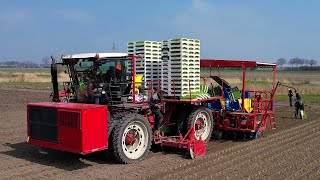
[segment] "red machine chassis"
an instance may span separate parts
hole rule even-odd
[[[242,103],[241,112],[228,111],[224,110],[213,110],[211,111],[215,118],[213,123],[214,127],[222,130],[229,131],[254,132],[264,131],[269,120],[272,129],[275,129],[274,113],[272,105],[275,92],[276,91],[275,82],[276,65],[268,63],[258,63],[253,61],[207,60],[202,59],[199,66],[206,68],[210,68],[210,76],[211,74],[211,68],[218,68],[233,67],[242,68],[243,72],[242,81],[241,98],[244,103],[245,96],[246,88],[246,74],[247,68],[273,68],[273,77],[272,92],[254,91],[250,91],[255,97],[257,93],[266,94],[264,98],[260,99],[256,98],[253,99],[253,111],[249,113],[245,111],[244,104]],[[49,103],[28,104],[28,137],[30,137],[30,120],[29,107],[34,106],[50,107],[54,108],[63,109],[70,112],[79,112],[82,114],[90,114],[98,119],[96,125],[91,125],[87,122],[87,127],[81,126],[76,132],[73,126],[66,129],[61,128],[59,119],[57,125],[60,132],[64,130],[71,132],[65,134],[65,137],[70,136],[74,138],[66,140],[60,134],[56,143],[48,142],[42,140],[29,138],[28,142],[35,145],[70,152],[84,154],[106,149],[108,146],[108,140],[107,117],[107,110],[106,106],[78,104],[71,108],[72,105],[51,104]],[[189,130],[184,136],[178,133],[178,136],[165,136],[163,132],[153,138],[154,144],[179,148],[185,148],[191,155],[195,157],[205,153],[205,143],[201,140],[195,140],[194,135],[195,128],[202,128],[200,127],[189,128]],[[222,99],[224,95],[203,99],[195,100],[191,98],[192,93],[190,89],[190,100],[180,100],[176,98],[166,98],[162,100],[162,109],[164,116],[164,125],[172,125],[172,115],[177,109],[177,104],[195,104],[200,105],[216,100]],[[133,93],[133,101],[132,105],[142,104],[140,111],[135,111],[145,116],[150,123],[152,128],[154,121],[153,116],[148,114],[147,109],[147,102],[137,102]],[[136,87],[135,80],[135,68],[132,68],[133,79],[133,87]],[[91,121],[92,117],[81,117],[85,121]],[[132,66],[135,67],[135,58],[133,55],[132,60]],[[72,136],[72,133],[78,132],[79,137]],[[165,107],[170,104],[170,109],[166,111]],[[90,142],[90,139],[100,139],[96,141]],[[85,128],[89,129],[84,133]],[[80,143],[78,145],[75,140]],[[157,89],[160,90],[160,85]]]

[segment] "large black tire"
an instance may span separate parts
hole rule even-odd
[[[189,115],[191,111],[194,107],[188,104],[187,104],[185,105],[184,105],[178,108],[177,109],[178,112],[176,114],[174,111],[174,114],[178,117],[174,117],[177,119],[177,129],[181,131],[181,133],[185,134],[189,128],[188,128],[186,123],[188,115]]]
[[[139,114],[129,113],[124,116],[120,116],[120,121],[116,123],[109,139],[109,145],[110,149],[109,150],[115,160],[120,163],[127,164],[134,163],[143,160],[148,154],[150,150],[151,146],[151,142],[152,138],[150,124],[145,118],[145,117]]]
[[[220,129],[216,128],[214,128],[213,131],[213,137],[218,140],[222,140],[224,136],[224,131]]]
[[[113,133],[115,125],[121,121],[122,117],[126,116],[129,112],[124,112],[113,114],[111,115],[109,111],[108,113],[108,150],[107,148],[104,152],[104,156],[105,156],[107,160],[111,160],[114,161],[113,154],[111,152],[112,146],[111,148],[112,142],[111,134]]]
[[[110,115],[110,113],[108,113],[108,138],[111,139],[109,138],[114,129],[115,125],[120,122],[121,122],[122,118],[130,113],[128,112],[122,112],[118,113]]]
[[[115,125],[116,120],[115,117],[110,115],[110,113],[108,113],[108,139],[110,136],[111,132],[112,132]]]
[[[199,140],[201,135],[201,139],[206,142],[209,141],[212,133],[213,127],[213,117],[211,112],[210,109],[203,107],[198,107],[194,109],[193,110],[190,114],[187,119],[187,125],[188,129],[192,127],[194,127],[195,129],[195,139]],[[201,127],[200,128],[196,128],[196,123],[197,124],[200,124]]]

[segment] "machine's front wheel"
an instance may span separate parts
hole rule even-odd
[[[131,113],[133,114],[128,114],[122,118],[120,122],[118,122],[114,128],[110,138],[111,138],[110,150],[114,157],[118,162],[126,164],[133,163],[140,161],[146,157],[151,147],[151,129],[149,124],[144,116],[137,114]]]
[[[188,117],[187,122],[187,127],[189,128],[194,127],[195,133],[195,139],[200,140],[200,136],[203,141],[209,141],[210,138],[212,133],[213,125],[213,117],[211,112],[208,108],[200,107],[199,108],[195,108]]]

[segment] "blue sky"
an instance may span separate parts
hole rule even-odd
[[[57,0],[53,1],[33,0],[1,0],[0,5],[0,61],[9,60],[32,60],[39,63],[44,56],[88,52],[112,52],[112,42],[116,43],[116,51],[125,52],[127,41],[148,40],[162,40],[181,37],[201,39],[201,57],[215,59],[230,59],[253,60],[268,62],[272,62],[281,57],[289,59],[294,57],[311,58],[320,60],[320,1],[314,0],[303,1],[299,0],[165,0],[158,1],[138,0],[126,0],[109,1],[105,0],[87,1],[70,1]]]

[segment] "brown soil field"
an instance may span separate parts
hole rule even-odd
[[[121,165],[104,158],[102,153],[96,153],[84,156],[52,150],[43,150],[26,143],[26,103],[32,102],[49,101],[49,91],[8,88],[0,87],[0,179],[116,179],[230,179],[270,179],[319,179],[320,175],[320,104],[306,104],[306,111],[308,115],[308,120],[300,120],[294,119],[294,108],[288,107],[288,104],[280,102],[276,103],[275,115],[277,123],[277,130],[273,131],[268,130],[264,132],[261,138],[253,141],[229,140],[218,141],[212,139],[208,144],[206,155],[191,160],[181,152],[169,151],[151,152],[145,160],[135,164]]]

